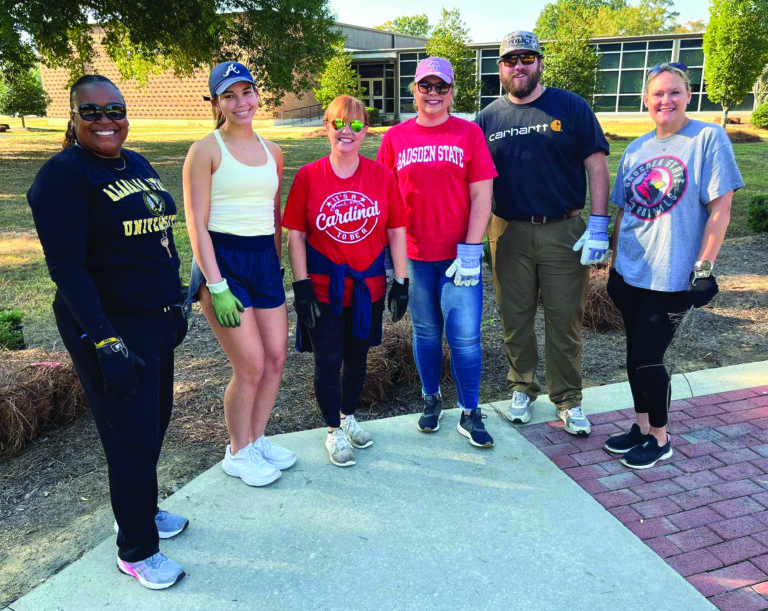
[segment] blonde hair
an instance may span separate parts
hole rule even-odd
[[[325,123],[338,117],[345,121],[362,119],[365,125],[369,126],[369,116],[363,102],[358,99],[348,95],[344,94],[334,99],[328,106],[325,111],[324,118]]]
[[[690,78],[687,71],[682,70],[679,68],[668,63],[664,63],[652,69],[653,70],[647,74],[645,89],[648,90],[652,80],[656,78],[663,73],[667,72],[680,77],[684,81],[687,91],[691,92],[690,82]]]

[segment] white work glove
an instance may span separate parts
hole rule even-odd
[[[475,244],[459,243],[457,246],[457,257],[445,273],[446,277],[453,277],[453,281],[456,286],[473,286],[478,284],[480,280],[483,251],[483,243]]]
[[[609,241],[607,231],[610,220],[610,216],[602,215],[590,215],[585,232],[573,247],[573,251],[582,251],[580,262],[584,265],[596,264],[604,261],[609,247]]]
[[[390,247],[386,246],[388,247],[384,247],[384,262],[386,281],[387,284],[390,284],[394,275],[393,260],[392,262]]]

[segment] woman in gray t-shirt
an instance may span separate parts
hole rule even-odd
[[[606,450],[623,455],[621,462],[630,468],[648,468],[673,455],[667,429],[670,378],[663,364],[664,355],[674,336],[676,322],[688,308],[705,306],[718,291],[712,268],[728,227],[733,192],[744,185],[735,161],[729,139],[719,126],[689,119],[684,112],[692,94],[686,67],[679,63],[657,65],[648,72],[644,100],[656,129],[630,143],[621,159],[611,198],[619,208],[615,224],[613,258],[608,281],[608,293],[622,312],[627,336],[627,371],[638,421],[627,432],[610,438],[605,445]]]

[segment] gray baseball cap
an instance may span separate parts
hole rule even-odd
[[[529,51],[541,55],[540,45],[537,36],[531,32],[527,31],[513,31],[505,36],[502,40],[499,52],[499,59],[510,53],[518,51]]]

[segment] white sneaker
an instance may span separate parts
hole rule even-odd
[[[233,477],[238,477],[249,486],[263,486],[272,483],[281,476],[281,471],[269,463],[249,444],[238,451],[234,456],[231,452],[230,445],[227,445],[225,457],[221,464],[224,472]]]
[[[296,453],[280,446],[263,435],[251,444],[254,450],[260,454],[268,463],[280,470],[288,469],[296,463]]]
[[[558,409],[558,416],[564,423],[564,430],[573,435],[588,435],[591,431],[591,426],[580,405],[572,408],[562,410]]]
[[[525,424],[531,420],[531,399],[527,394],[519,391],[514,391],[512,398],[504,414],[505,418],[510,422],[514,424]]]
[[[356,464],[352,448],[347,437],[341,429],[338,429],[328,434],[325,444],[328,451],[330,460],[334,465],[342,467],[351,466]]]
[[[372,445],[373,441],[371,435],[363,429],[352,414],[351,414],[341,419],[341,429],[345,434],[352,445],[357,448],[366,448]]]

